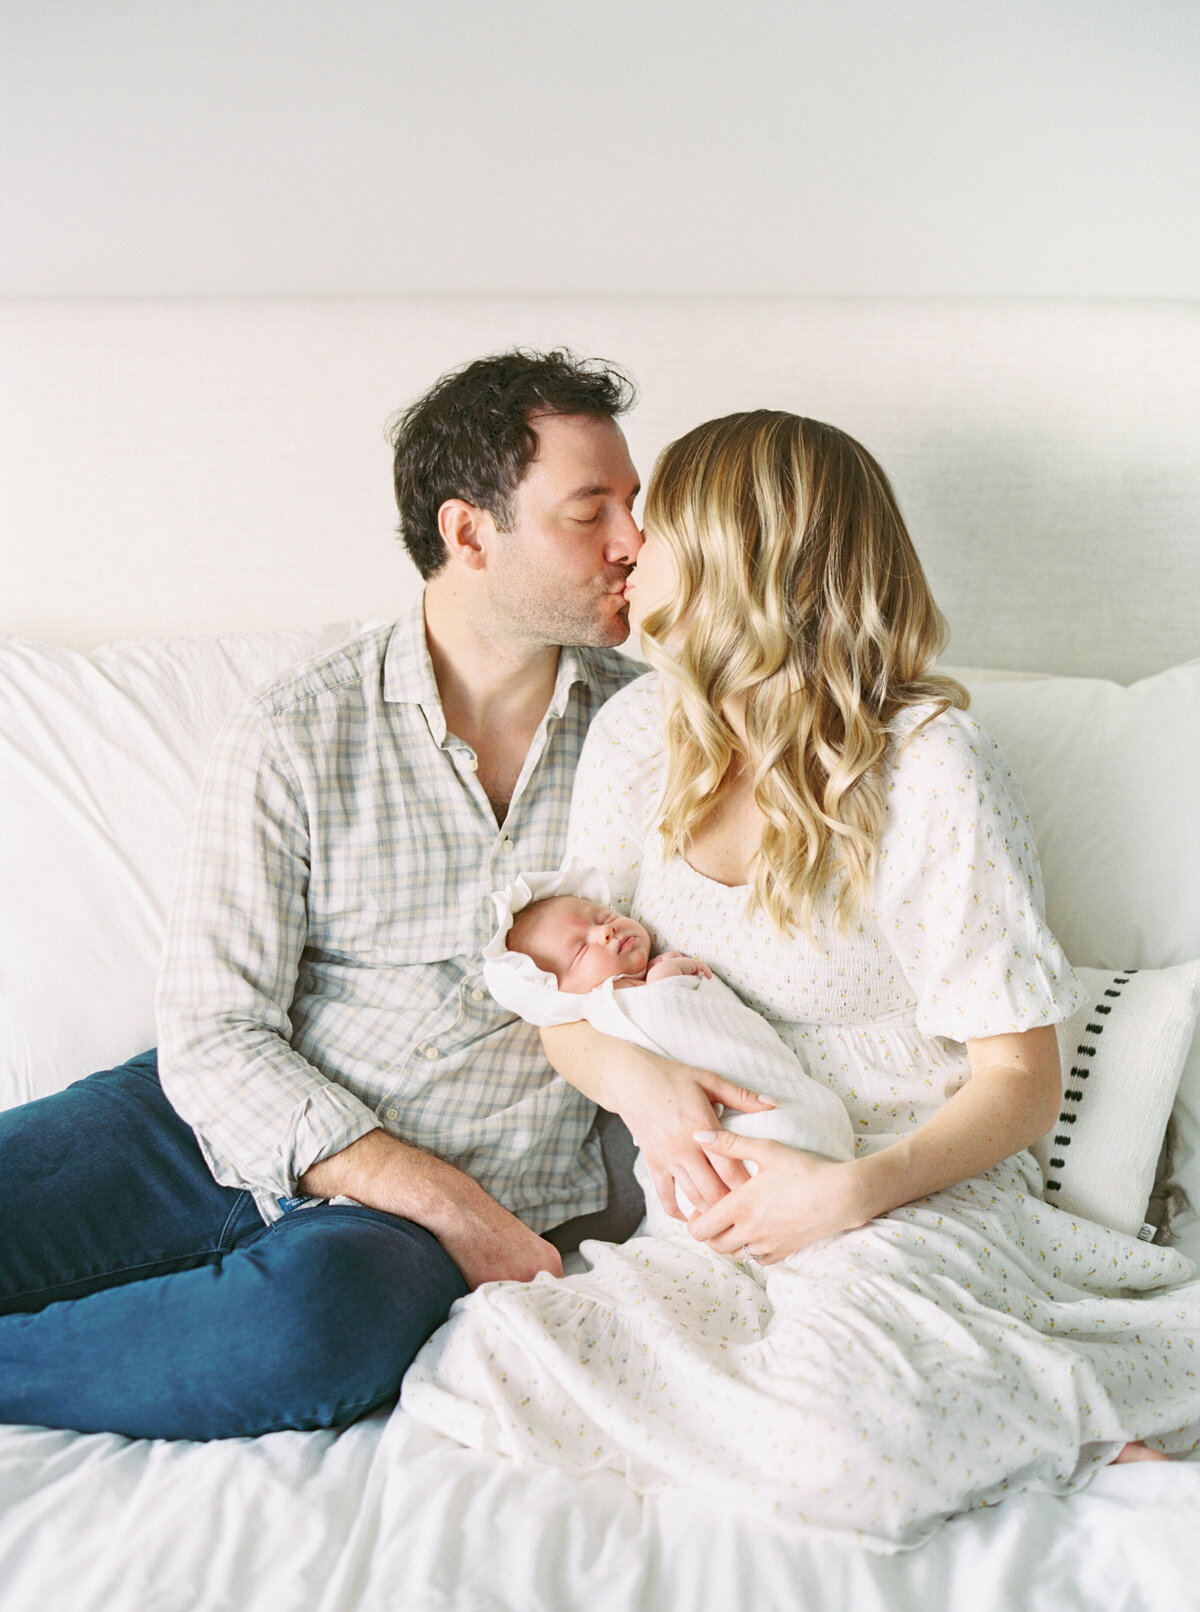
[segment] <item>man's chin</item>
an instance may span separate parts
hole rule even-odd
[[[608,594],[586,611],[582,609],[549,608],[533,612],[511,612],[509,619],[529,636],[538,638],[545,644],[566,647],[613,648],[624,644],[630,635],[627,602],[619,595]],[[612,608],[615,596],[617,608]]]
[[[611,648],[624,644],[631,634],[626,611],[626,606],[618,614],[594,620],[586,624],[580,623],[571,637],[559,640],[565,645],[576,647]]]
[[[624,644],[630,636],[631,630],[627,619],[620,617],[609,625],[608,632],[598,647],[617,647]]]

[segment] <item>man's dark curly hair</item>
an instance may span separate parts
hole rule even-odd
[[[424,579],[433,576],[446,563],[447,551],[438,527],[438,510],[447,499],[460,498],[490,513],[501,531],[511,530],[514,494],[538,446],[530,418],[540,414],[581,415],[612,420],[630,408],[636,395],[631,381],[618,369],[599,360],[582,360],[564,348],[543,353],[518,349],[478,359],[442,377],[433,387],[389,422],[388,436],[394,451],[394,482],[401,538]]]

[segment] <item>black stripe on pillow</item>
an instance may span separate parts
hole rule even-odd
[[[1084,1031],[1094,1041],[1077,1043],[1068,1080],[1064,1086],[1062,1111],[1059,1116],[1059,1125],[1064,1128],[1055,1134],[1053,1142],[1061,1155],[1049,1159],[1049,1168],[1056,1171],[1065,1169],[1072,1137],[1068,1128],[1074,1126],[1079,1112],[1077,1105],[1083,1103],[1085,1085],[1090,1072],[1079,1060],[1095,1058],[1098,1049],[1096,1043],[1106,1027],[1102,1017],[1111,1013],[1113,1004],[1109,1001],[1095,1003]],[[1136,970],[1127,970],[1113,976],[1110,985],[1102,992],[1106,998],[1119,999],[1122,994],[1121,987],[1127,985]],[[1048,1176],[1045,1183],[1045,1195],[1062,1192],[1061,1179]],[[1069,1105],[1075,1105],[1075,1112],[1070,1111]]]

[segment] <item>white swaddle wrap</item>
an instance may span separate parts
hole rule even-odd
[[[773,1110],[745,1114],[726,1109],[721,1122],[725,1129],[744,1135],[774,1140],[835,1160],[849,1160],[854,1154],[851,1120],[840,1098],[812,1078],[770,1024],[717,977],[677,976],[616,990],[613,979],[587,993],[560,992],[554,977],[525,955],[508,951],[506,941],[515,914],[533,902],[555,896],[574,896],[608,906],[610,897],[606,882],[597,871],[574,859],[552,873],[526,873],[492,896],[499,926],[483,952],[485,982],[496,1000],[527,1021],[542,1026],[586,1020],[597,1029],[659,1055],[718,1073],[777,1104]]]

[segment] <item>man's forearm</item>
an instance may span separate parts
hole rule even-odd
[[[426,1226],[436,1234],[457,1200],[484,1191],[473,1180],[451,1164],[380,1129],[374,1129],[341,1150],[311,1165],[296,1182],[301,1192],[324,1198],[348,1196],[363,1204]]]
[[[346,1196],[364,1205],[420,1225],[439,1240],[471,1288],[491,1279],[530,1280],[541,1271],[561,1276],[561,1262],[557,1251],[496,1201],[474,1179],[450,1163],[376,1128],[340,1151],[308,1167],[297,1183],[302,1192],[325,1198]]]

